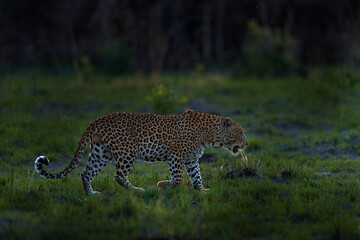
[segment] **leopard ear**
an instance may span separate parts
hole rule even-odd
[[[182,114],[189,114],[196,113],[196,111],[192,110],[187,110]]]
[[[226,127],[230,127],[232,124],[232,120],[229,118],[225,118],[224,122],[224,126]]]
[[[186,113],[195,112],[195,111],[191,109],[187,109],[184,113]]]

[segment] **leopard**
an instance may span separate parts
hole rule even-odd
[[[44,169],[43,165],[49,166],[50,162],[46,156],[39,156],[35,161],[34,167],[37,173],[45,179],[60,179],[71,173],[79,164],[89,141],[90,147],[88,160],[84,170],[81,174],[81,181],[85,194],[92,195],[101,193],[92,189],[91,182],[113,159],[115,163],[115,173],[113,180],[125,189],[131,189],[143,192],[143,188],[132,185],[127,178],[136,160],[151,162],[166,162],[170,171],[171,179],[157,182],[157,188],[163,189],[169,186],[177,187],[182,183],[185,169],[195,190],[210,190],[203,187],[199,164],[199,160],[206,148],[216,146],[221,147],[236,155],[245,149],[248,143],[244,130],[238,123],[227,117],[199,112],[192,110],[188,110],[178,115],[158,115],[150,113],[138,113],[118,112],[109,114],[99,118],[89,125],[81,138],[73,158],[69,165],[62,171],[55,173],[49,173]]]

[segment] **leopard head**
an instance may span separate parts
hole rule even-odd
[[[239,151],[245,149],[248,144],[248,142],[243,129],[240,125],[229,118],[222,118],[222,120],[220,128],[218,128],[217,135],[218,146],[220,146],[230,151],[233,155],[237,155]]]

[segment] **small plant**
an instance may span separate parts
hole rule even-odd
[[[227,167],[228,172],[226,176],[228,178],[234,178],[243,176],[248,177],[254,177],[259,175],[258,171],[260,167],[260,160],[255,161],[257,160],[248,159],[244,151],[240,151],[241,158],[240,165],[241,166],[235,167],[231,165]]]
[[[115,40],[106,44],[100,48],[97,52],[95,60],[95,65],[99,70],[104,71],[108,74],[122,74],[131,72],[133,70],[132,67],[133,52],[132,52],[131,48],[127,47],[121,40]]]
[[[197,63],[195,67],[195,69],[194,69],[196,74],[201,76],[205,74],[206,69],[205,64],[201,63]]]
[[[257,174],[257,172],[260,166],[260,160],[255,161],[257,160],[248,159],[244,151],[240,151],[242,158],[242,160],[240,164],[243,169],[243,173],[246,177],[251,176],[256,176]]]
[[[93,73],[94,69],[93,65],[90,60],[89,57],[85,56],[81,56],[80,58],[74,59],[74,61],[73,62],[77,77],[78,83],[81,84],[84,82],[84,79],[89,79]]]
[[[249,33],[248,37],[244,44],[243,50],[244,56],[244,61],[245,70],[250,74],[263,77],[267,76],[270,77],[288,74],[297,69],[298,63],[296,53],[296,42],[292,37],[282,32],[273,30],[266,27],[262,27],[255,21],[248,22]]]
[[[161,84],[160,84],[152,89],[152,94],[145,97],[145,100],[151,104],[152,108],[156,114],[162,114],[162,115],[175,113],[181,106],[185,105],[188,101],[186,97],[176,97],[173,91],[169,88]]]

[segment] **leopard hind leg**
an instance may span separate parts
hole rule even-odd
[[[120,154],[114,154],[114,156],[116,163],[116,172],[114,176],[114,179],[118,184],[126,189],[133,190],[141,192],[142,192],[146,191],[142,188],[133,186],[127,179],[127,177],[130,173],[132,167],[133,167],[135,160],[135,156],[130,153],[123,152],[123,153],[120,157]]]
[[[81,177],[83,188],[86,194],[89,195],[98,194],[101,192],[93,191],[93,190],[91,186],[91,182],[96,175],[101,172],[101,171],[112,159],[113,158],[110,150],[101,142],[92,142],[91,144],[89,157],[88,160],[85,170],[81,173]]]
[[[181,158],[180,158],[175,155],[170,155],[170,156],[168,160],[168,164],[170,172],[171,178],[173,180],[169,181],[170,180],[164,180],[157,183],[157,187],[161,189],[162,189],[168,186],[177,187],[181,184],[183,179],[183,175],[184,163]]]

